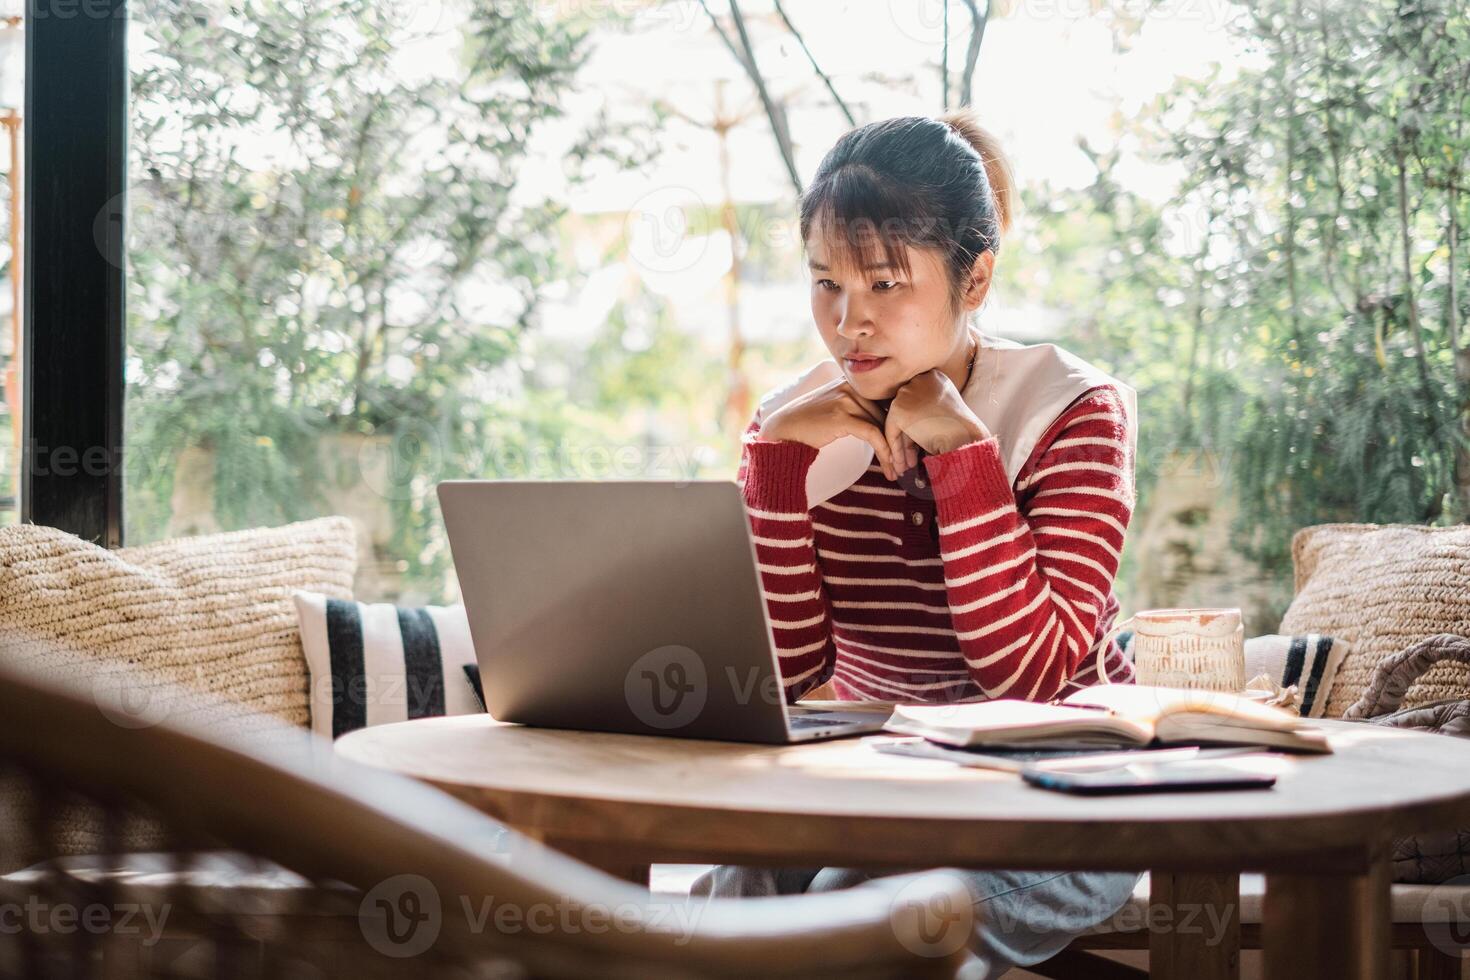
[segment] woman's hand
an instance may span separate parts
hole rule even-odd
[[[838,378],[782,406],[764,420],[759,430],[759,438],[802,443],[819,449],[841,436],[853,435],[871,444],[888,480],[896,480],[898,473],[891,458],[889,442],[883,433],[884,419],[882,410],[872,401],[857,393],[845,378]]]
[[[949,377],[936,368],[916,375],[898,389],[889,405],[884,425],[884,435],[888,442],[890,455],[897,461],[899,474],[918,464],[915,444],[933,456],[989,437],[991,433],[967,405]]]

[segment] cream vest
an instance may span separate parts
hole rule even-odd
[[[1053,343],[1025,344],[979,332],[981,344],[971,376],[960,396],[998,441],[1002,463],[1012,485],[1044,432],[1081,394],[1101,386],[1112,386],[1120,393],[1125,411],[1129,459],[1136,458],[1137,440],[1136,390]],[[855,483],[873,461],[875,451],[865,440],[847,434],[820,448],[807,477],[808,508],[831,498]],[[758,416],[763,419],[787,402],[845,376],[837,362],[829,357],[811,366],[792,382],[761,397]]]

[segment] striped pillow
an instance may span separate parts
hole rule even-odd
[[[310,685],[311,727],[317,733],[332,739],[358,728],[415,718],[475,713],[482,710],[464,667],[476,663],[464,605],[408,607],[331,598],[322,594],[293,590]]]
[[[1295,683],[1299,691],[1299,715],[1306,717],[1322,717],[1334,679],[1350,645],[1339,638],[1318,634],[1287,635],[1281,634],[1269,634],[1245,639],[1244,646],[1247,680],[1265,673],[1284,687]],[[1134,630],[1119,631],[1116,639],[1125,654],[1130,657]]]
[[[1263,673],[1285,686],[1295,684],[1299,691],[1299,714],[1304,717],[1323,717],[1329,693],[1350,645],[1342,639],[1322,634],[1308,633],[1298,635],[1272,634],[1246,639],[1245,644],[1246,674],[1248,679]]]

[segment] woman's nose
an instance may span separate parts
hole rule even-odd
[[[848,302],[844,309],[840,310],[837,328],[838,333],[845,337],[854,338],[871,334],[874,328],[872,322],[860,305]]]

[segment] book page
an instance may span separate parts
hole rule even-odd
[[[887,730],[913,734],[950,736],[945,740],[960,743],[995,742],[1056,736],[1078,738],[1101,734],[1113,739],[1146,742],[1152,735],[1151,727],[1106,711],[1073,706],[1046,704],[1015,699],[998,699],[990,701],[939,705],[897,705],[885,726]]]
[[[1301,721],[1294,713],[1261,704],[1232,693],[1130,684],[1103,684],[1090,687],[1069,695],[1064,702],[1075,705],[1090,704],[1109,708],[1123,715],[1157,724],[1163,716],[1198,715],[1204,718],[1229,718],[1235,726],[1268,730],[1292,730],[1301,726]]]

